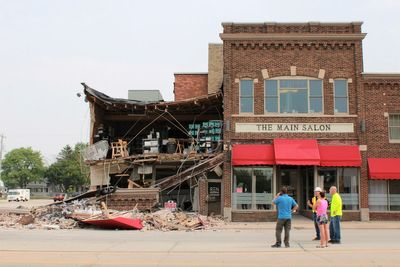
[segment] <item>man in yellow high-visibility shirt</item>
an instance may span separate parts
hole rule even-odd
[[[330,235],[330,241],[328,242],[335,244],[340,244],[341,242],[341,238],[340,223],[342,215],[342,200],[340,196],[337,192],[337,188],[335,186],[331,186],[329,191],[332,197],[331,202],[330,211],[331,219],[329,227]]]

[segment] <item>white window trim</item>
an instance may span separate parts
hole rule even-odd
[[[254,80],[250,78],[239,79],[239,113],[240,115],[244,115],[248,114],[249,115],[253,115],[254,113],[254,97],[255,99],[254,90]],[[252,81],[252,93],[253,97],[252,106],[252,112],[242,112],[241,109],[241,81],[244,80]]]
[[[400,126],[390,126],[390,117],[391,115],[395,115],[399,116],[399,120],[400,118],[400,113],[389,113],[388,118],[387,116],[388,130],[388,135],[389,143],[400,143],[400,139],[391,139],[390,136],[390,128],[393,127],[398,127],[400,130]]]
[[[334,79],[332,84],[333,86],[333,98],[334,106],[333,104],[334,114],[337,115],[349,114],[349,88],[348,83],[349,85],[348,79],[342,78],[344,79]],[[336,107],[335,98],[336,98],[335,93],[335,81],[336,81],[339,80],[346,81],[346,85],[347,99],[347,112],[335,112],[335,105]]]
[[[324,86],[323,79],[315,78],[316,77],[296,76],[278,76],[280,77],[276,77],[269,79],[264,79],[264,114],[271,114],[282,115],[291,114],[289,115],[301,114],[320,115],[324,114]],[[281,113],[280,110],[281,109],[280,104],[280,81],[282,80],[307,80],[308,100],[308,112],[306,113]],[[322,101],[322,111],[320,112],[310,112],[310,80],[321,80],[322,82],[321,95]],[[276,112],[268,112],[266,109],[266,81],[268,80],[277,80],[277,101],[278,111]]]

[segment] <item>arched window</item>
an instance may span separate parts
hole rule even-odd
[[[322,80],[313,78],[303,77],[297,77],[293,79],[285,77],[280,77],[276,78],[270,79],[264,81],[265,113],[323,113],[323,85]]]

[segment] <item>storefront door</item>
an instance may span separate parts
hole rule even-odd
[[[222,196],[221,187],[221,182],[219,181],[208,181],[208,215],[221,215],[221,194]]]
[[[298,204],[301,211],[307,209],[307,199],[311,198],[313,194],[314,180],[314,166],[289,166],[283,165],[277,167],[277,193],[282,186],[286,186],[288,190],[288,195],[294,198]]]

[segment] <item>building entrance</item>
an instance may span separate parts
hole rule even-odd
[[[301,211],[309,209],[307,205],[307,200],[313,196],[314,180],[314,166],[297,166],[281,165],[277,167],[277,193],[282,186],[286,186],[288,190],[288,195],[295,199],[299,206],[299,210]]]

